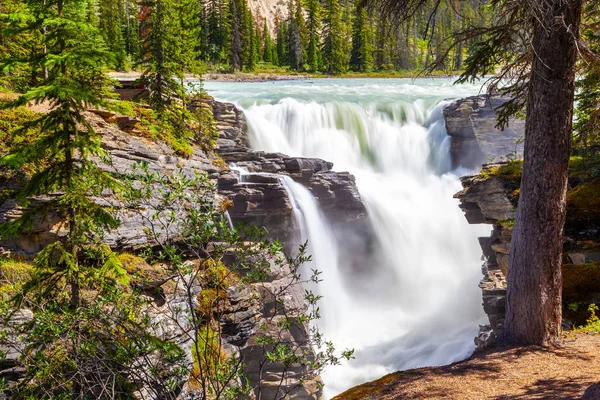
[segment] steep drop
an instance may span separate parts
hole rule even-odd
[[[308,239],[314,266],[323,272],[323,280],[315,289],[322,297],[323,318],[318,322],[321,331],[340,348],[354,348],[356,359],[329,369],[324,375],[326,398],[359,383],[377,378],[392,371],[420,366],[445,364],[468,356],[474,348],[473,339],[480,323],[485,322],[478,282],[481,276],[481,251],[476,238],[490,232],[486,227],[469,226],[452,196],[461,188],[457,175],[450,172],[448,141],[441,113],[442,99],[449,96],[446,81],[417,85],[400,82],[383,86],[378,82],[358,82],[359,90],[346,81],[324,80],[314,84],[304,83],[254,84],[251,96],[245,87],[218,85],[215,95],[226,100],[232,100],[244,107],[251,144],[256,149],[281,152],[297,156],[318,157],[334,162],[334,170],[348,170],[355,175],[361,195],[367,207],[374,237],[368,253],[355,242],[361,239],[335,228],[335,221],[328,221],[308,190],[287,178],[284,182],[293,203],[304,240]],[[475,90],[475,86],[460,88],[468,95]]]

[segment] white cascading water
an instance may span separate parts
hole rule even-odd
[[[322,296],[322,318],[317,324],[327,339],[333,341],[338,349],[355,348],[355,359],[327,369],[323,376],[326,399],[348,388],[397,370],[450,363],[467,357],[474,349],[473,340],[480,324],[486,321],[481,305],[481,292],[477,285],[481,277],[481,252],[477,236],[489,236],[489,227],[468,225],[453,195],[462,188],[458,176],[450,172],[449,142],[441,112],[444,98],[477,94],[478,87],[472,86],[451,90],[447,81],[427,82],[420,85],[406,80],[389,80],[383,85],[377,80],[325,80],[313,82],[242,84],[206,84],[207,89],[218,98],[234,102],[244,107],[252,148],[298,156],[317,157],[334,162],[334,170],[354,173],[374,234],[374,250],[365,256],[358,271],[346,261],[353,250],[353,240],[334,230],[321,211],[317,202],[306,188],[286,177],[282,180],[291,198],[304,240],[308,239],[314,266],[324,273],[315,290]]]

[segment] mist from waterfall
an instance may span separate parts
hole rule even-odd
[[[313,258],[311,267],[323,271],[323,281],[314,288],[322,297],[322,318],[317,324],[328,340],[332,340],[338,349],[355,348],[355,359],[327,369],[323,376],[326,399],[360,383],[378,378],[393,371],[416,367],[446,364],[467,357],[474,349],[473,340],[480,324],[487,322],[481,306],[481,292],[477,285],[481,277],[481,251],[477,238],[489,235],[489,227],[468,225],[453,195],[462,188],[458,176],[450,170],[449,141],[442,116],[443,99],[477,94],[479,87],[474,85],[451,86],[449,80],[429,80],[425,81],[364,79],[348,80],[323,79],[315,81],[239,84],[210,83],[205,86],[216,98],[235,102],[243,108],[247,119],[249,137],[253,148],[296,156],[317,157],[334,162],[334,170],[354,173],[375,236],[371,252],[358,254],[357,238],[334,228],[334,221],[328,221],[311,193],[300,184],[286,177],[283,181],[293,203],[295,215]]]

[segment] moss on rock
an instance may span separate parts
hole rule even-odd
[[[168,277],[168,271],[162,264],[156,265],[151,265],[142,258],[130,253],[122,253],[117,257],[131,278],[131,284],[134,286],[161,285]]]
[[[223,310],[225,303],[229,298],[229,297],[226,291],[220,288],[206,288],[199,293],[197,297],[198,302],[197,313],[205,319],[208,320],[212,320],[215,313]]]
[[[7,299],[17,294],[22,288],[24,283],[32,278],[34,266],[29,263],[8,259],[0,260],[0,299]]]
[[[503,164],[482,170],[480,175],[483,177],[489,177],[494,176],[504,180],[509,181],[515,183],[520,183],[522,173],[523,163],[521,160],[515,160]]]
[[[564,264],[562,269],[563,275],[563,298],[564,302],[579,301],[588,299],[593,296],[600,293],[600,262],[593,262],[584,264]]]
[[[583,184],[571,190],[567,194],[567,212],[568,218],[578,220],[584,220],[600,219],[600,178]]]

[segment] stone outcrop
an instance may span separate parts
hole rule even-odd
[[[140,173],[139,168],[134,172],[134,165],[145,164],[149,171],[165,174],[176,171],[192,177],[196,172],[203,172],[218,185],[217,191],[205,194],[214,202],[232,202],[229,213],[233,221],[266,226],[271,236],[287,241],[297,233],[290,200],[280,180],[280,175],[286,175],[303,184],[314,194],[329,218],[344,226],[364,226],[366,212],[353,178],[348,172],[332,172],[332,164],[320,159],[290,157],[277,153],[268,153],[250,150],[244,133],[245,127],[243,115],[234,105],[210,100],[208,106],[212,107],[219,132],[217,153],[221,158],[196,149],[191,157],[180,157],[167,144],[156,142],[139,133],[136,119],[103,112],[91,112],[85,117],[102,137],[102,146],[111,160],[110,164],[98,163],[103,169],[120,174]],[[289,392],[289,398],[317,400],[321,394],[320,377],[307,375],[305,367],[284,368],[278,363],[262,363],[263,348],[258,339],[260,329],[266,322],[299,315],[305,306],[303,289],[297,285],[289,286],[290,271],[277,270],[274,266],[266,282],[245,287],[232,287],[228,289],[228,301],[219,319],[226,351],[241,356],[247,366],[245,374],[253,385],[258,385],[260,375],[263,398],[272,398],[275,393]],[[185,276],[165,283],[164,298],[159,301],[153,300],[148,309],[158,336],[177,339],[182,348],[189,350],[192,339],[183,332],[188,328],[172,312],[192,312],[181,287],[190,286],[194,296],[203,290],[198,284],[187,285]],[[101,205],[114,207],[121,221],[120,226],[103,237],[104,241],[116,250],[135,250],[148,245],[147,223],[159,203],[159,199],[152,199],[140,210],[132,212],[110,196],[94,199]],[[34,221],[32,233],[17,239],[1,238],[0,247],[2,254],[17,253],[29,258],[65,233],[61,216],[56,212],[50,211],[45,218]],[[280,340],[291,342],[296,350],[311,355],[312,349],[307,343],[308,327],[300,323]],[[24,212],[12,199],[0,199],[0,222],[16,218]],[[238,171],[229,169],[224,161],[245,169],[251,173],[242,177]],[[193,388],[186,386],[181,398],[196,399]],[[10,374],[17,365],[2,365],[2,374]],[[30,208],[49,199],[41,197],[33,199]],[[288,291],[275,298],[271,294],[283,288]],[[1,183],[16,188],[17,183],[11,181]],[[193,361],[188,353],[188,364]],[[273,315],[271,305],[277,309]]]
[[[479,347],[484,347],[502,332],[506,308],[506,278],[510,272],[509,265],[510,244],[516,209],[515,193],[519,183],[498,175],[494,172],[507,163],[484,164],[481,174],[463,177],[461,181],[464,189],[455,195],[459,200],[468,222],[472,224],[492,224],[493,228],[490,238],[480,238],[480,242],[485,258],[482,270],[484,276],[480,284],[482,291],[483,307],[489,319],[489,325],[481,326],[479,334],[475,341]],[[600,260],[600,244],[597,239],[597,229],[593,222],[588,221],[586,227],[582,228],[579,221],[571,215],[572,209],[568,201],[563,250],[563,326],[568,327],[584,323],[589,315],[586,305],[600,301],[600,290],[596,287],[600,277],[596,271]]]
[[[489,325],[480,327],[480,331],[475,341],[478,347],[483,347],[491,342],[502,331],[506,307],[506,277],[508,273],[508,261],[512,228],[510,222],[515,218],[515,210],[513,205],[509,200],[510,190],[501,178],[494,176],[473,175],[461,179],[464,189],[453,197],[460,199],[460,206],[470,224],[493,224],[493,230],[490,238],[479,238],[485,259],[482,269],[483,277],[479,285],[482,290],[483,307],[489,319]],[[483,166],[483,171],[488,171],[493,168],[497,168],[499,164],[488,164]]]
[[[511,116],[508,126],[503,130],[496,129],[496,110],[508,100],[492,96],[475,96],[457,100],[445,107],[443,111],[447,132],[451,139],[450,149],[453,168],[460,167],[471,169],[479,169],[482,164],[506,159],[510,154],[519,159],[523,152],[522,138],[525,125],[523,120]]]
[[[213,112],[219,128],[219,136],[217,152],[224,161],[250,173],[240,179],[240,172],[235,169],[219,177],[219,192],[231,200],[234,205],[228,210],[232,220],[266,227],[272,237],[276,237],[286,242],[294,238],[298,230],[292,214],[292,206],[285,190],[280,181],[280,175],[286,175],[303,184],[315,196],[328,220],[349,229],[366,229],[363,224],[367,215],[355,182],[355,178],[347,172],[332,171],[333,164],[324,160],[313,158],[292,157],[279,153],[272,153],[251,150],[248,145],[243,114],[232,104],[213,101]]]

